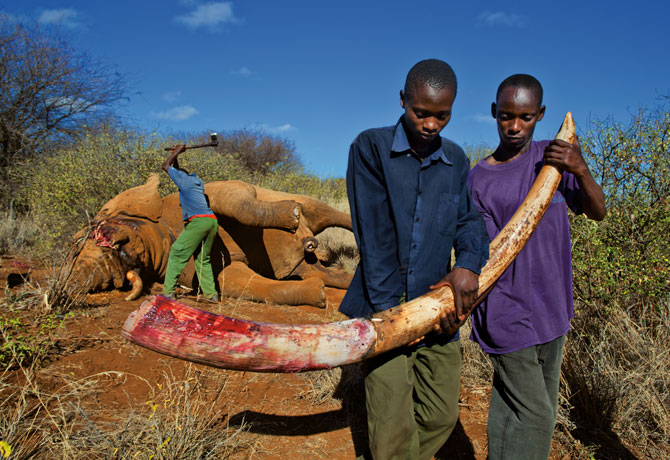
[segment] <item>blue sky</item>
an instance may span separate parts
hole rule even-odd
[[[626,123],[638,107],[658,105],[660,96],[670,94],[670,40],[667,33],[670,2],[641,0],[635,2],[587,1],[540,2],[536,1],[429,2],[342,0],[335,2],[238,0],[226,2],[186,0],[95,1],[69,0],[0,0],[0,12],[18,19],[36,21],[47,27],[61,27],[73,46],[110,65],[126,76],[133,93],[122,114],[143,128],[167,131],[196,131],[259,128],[291,140],[307,169],[325,178],[345,175],[349,143],[365,128],[394,124],[401,114],[398,95],[410,66],[424,58],[438,58],[447,61],[454,69],[460,83],[451,121],[442,134],[460,143],[497,145],[497,133],[489,111],[499,81],[514,73],[531,73],[544,85],[546,116],[536,129],[536,139],[553,137],[566,111],[572,111],[579,129],[587,129],[590,120],[610,117]]]

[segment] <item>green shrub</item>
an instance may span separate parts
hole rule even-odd
[[[0,370],[4,371],[15,368],[28,366],[32,363],[41,361],[54,346],[53,332],[61,327],[65,318],[70,318],[71,314],[58,316],[54,314],[48,314],[41,317],[39,321],[39,326],[34,327],[27,323],[18,314],[12,312],[4,314],[0,317]]]
[[[24,171],[26,184],[20,196],[47,229],[47,235],[43,242],[46,250],[53,250],[56,245],[63,246],[73,232],[87,224],[105,202],[123,190],[144,183],[149,174],[157,171],[163,154],[159,152],[159,140],[157,136],[150,136],[112,125],[107,125],[86,132],[74,143],[67,145],[36,162],[31,168]]]
[[[306,173],[301,170],[296,171],[278,171],[263,175],[256,176],[253,181],[256,185],[273,190],[281,191],[291,193],[307,195],[318,199],[327,202],[339,201],[346,198],[346,185],[344,179],[340,178],[333,178],[321,179],[315,175]]]
[[[464,144],[463,147],[464,151],[470,160],[470,164],[471,168],[475,166],[478,162],[490,155],[495,151],[495,147],[491,147],[491,146],[483,142],[476,145],[468,144]]]
[[[604,221],[597,223],[578,216],[572,218],[573,261],[576,316],[566,350],[564,372],[575,421],[586,432],[615,432],[624,444],[651,458],[665,458],[670,450],[670,375],[667,371],[670,366],[670,248],[667,241],[670,229],[670,115],[666,109],[640,111],[627,126],[608,120],[597,122],[582,140],[582,149],[598,182],[602,184],[608,207],[608,215]]]
[[[143,133],[137,130],[109,122],[83,131],[76,141],[63,146],[30,166],[15,171],[17,182],[25,184],[17,198],[37,222],[44,234],[36,242],[36,251],[40,256],[55,256],[67,248],[72,234],[87,225],[107,201],[128,188],[143,184],[151,173],[159,172],[167,154],[163,147],[180,142],[191,144],[205,141],[203,136],[181,135],[178,142],[172,137]],[[269,166],[256,171],[249,171],[249,158],[253,152],[234,153],[213,149],[188,150],[180,156],[180,166],[196,173],[206,182],[225,180],[243,180],[259,186],[281,191],[306,194],[321,199],[338,200],[346,195],[344,181],[340,179],[321,179],[314,175],[305,173],[293,155],[292,146],[284,141],[260,133],[256,139],[252,133],[245,132],[245,148],[250,149],[255,145],[259,150],[258,156],[266,159]],[[176,192],[177,188],[166,175],[161,174],[160,194],[165,195]],[[223,145],[231,145],[225,136],[219,137]],[[239,132],[233,140],[239,141]]]
[[[590,161],[594,175],[602,185],[608,205],[608,215],[605,222],[597,224],[578,218],[573,220],[573,232],[575,236],[575,278],[579,281],[574,285],[578,296],[588,302],[606,302],[609,306],[635,310],[638,317],[646,307],[666,308],[670,285],[669,280],[670,251],[667,244],[670,233],[670,157],[668,150],[670,143],[670,114],[664,110],[653,111],[641,110],[628,127],[609,121],[599,122],[583,141],[585,155]]]

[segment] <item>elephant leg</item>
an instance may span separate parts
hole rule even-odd
[[[310,264],[307,260],[303,260],[294,270],[291,274],[299,277],[305,280],[315,278],[322,280],[326,286],[342,289],[348,289],[353,277],[354,276],[341,269],[335,268],[325,267],[317,260]]]
[[[274,202],[258,200],[255,188],[251,185],[240,181],[229,181],[231,182],[207,184],[204,189],[209,200],[210,207],[218,217],[224,216],[234,220],[244,225],[262,228],[276,228],[295,232],[300,222],[300,204],[292,200],[285,200]]]
[[[219,283],[222,294],[226,296],[258,301],[263,301],[271,303],[290,305],[310,305],[321,308],[326,308],[326,298],[323,280],[315,278],[303,280],[278,281],[263,277],[252,270],[244,263],[236,261],[225,267],[219,276]]]

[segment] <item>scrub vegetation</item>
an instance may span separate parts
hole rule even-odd
[[[567,346],[563,369],[566,396],[571,416],[573,436],[585,443],[596,434],[600,440],[592,446],[598,458],[601,451],[614,450],[614,458],[626,458],[626,446],[648,458],[666,458],[670,450],[670,318],[670,144],[670,114],[667,104],[657,109],[642,109],[627,123],[604,120],[596,123],[582,139],[582,145],[594,176],[602,185],[608,204],[608,216],[599,224],[577,216],[572,219],[574,290],[576,301],[576,316]]]
[[[29,168],[14,169],[10,174],[21,187],[12,197],[13,206],[25,209],[31,220],[41,223],[42,234],[28,241],[39,254],[46,257],[58,252],[57,248],[65,248],[73,233],[86,225],[106,201],[129,188],[143,184],[151,173],[159,172],[166,155],[163,148],[178,142],[190,144],[200,143],[207,136],[196,134],[183,134],[179,137],[149,133],[106,121],[95,128],[86,127],[87,131],[76,142],[54,147],[48,154],[35,159]],[[243,180],[263,187],[281,191],[306,194],[325,200],[343,200],[346,193],[343,179],[321,179],[305,171],[295,157],[294,148],[288,141],[260,132],[233,132],[219,133],[220,145],[215,149],[204,149],[188,151],[180,157],[180,165],[190,171],[196,171],[205,182],[225,180]],[[269,159],[265,160],[266,167],[262,172],[247,169],[246,158],[264,157],[263,149],[273,150],[272,165]],[[254,137],[257,150],[228,150],[237,144],[231,141],[242,135],[247,139]],[[176,187],[163,173],[159,190],[164,195],[177,192]],[[11,246],[9,241],[0,247]]]
[[[63,265],[74,232],[84,227],[108,199],[131,187],[143,184],[150,173],[158,172],[166,154],[162,148],[179,142],[194,143],[207,142],[209,133],[155,133],[124,123],[111,112],[86,108],[82,100],[94,100],[90,93],[68,94],[66,84],[76,78],[83,83],[107,81],[103,86],[76,86],[81,91],[101,92],[101,109],[121,100],[126,86],[109,69],[77,54],[58,41],[50,41],[37,30],[4,23],[1,28],[0,91],[4,98],[21,92],[10,85],[21,81],[3,77],[26,67],[24,60],[10,57],[13,49],[18,57],[47,45],[34,61],[68,70],[61,79],[42,82],[52,91],[42,96],[54,111],[84,110],[72,115],[60,131],[41,125],[38,116],[31,126],[17,126],[10,112],[0,111],[0,251],[3,262],[24,257],[49,268],[41,282],[25,282],[16,287],[7,285],[0,301],[0,456],[15,459],[40,458],[229,458],[242,451],[248,456],[262,449],[244,421],[229,425],[227,411],[232,401],[221,399],[229,374],[189,369],[178,375],[168,372],[157,382],[143,382],[147,399],[118,411],[86,402],[104,392],[108,384],[135,378],[112,370],[81,379],[65,374],[56,376],[60,384],[46,384],[41,372],[69,346],[60,335],[65,325],[88,318],[98,307],[83,294],[66,290],[68,267]],[[627,121],[607,119],[594,122],[579,138],[590,169],[605,191],[609,215],[600,223],[572,216],[574,287],[576,315],[566,348],[562,378],[560,413],[552,458],[611,459],[669,458],[670,454],[670,116],[670,100],[654,108],[642,108]],[[197,172],[204,181],[240,179],[270,189],[310,195],[346,211],[346,187],[343,178],[320,178],[303,169],[292,142],[261,131],[219,132],[219,147],[186,152],[179,160],[183,167]],[[338,391],[361,397],[361,366],[343,369],[304,374],[295,397],[316,406],[340,398]],[[491,368],[487,357],[472,343],[464,339],[463,387],[466,391],[482,392],[490,386]],[[357,255],[351,233],[333,229],[320,237],[334,262],[353,272]],[[486,146],[466,148],[475,160],[486,156]],[[345,417],[360,417],[361,401],[356,400]],[[161,180],[161,194],[176,192],[170,180]],[[23,110],[17,101],[13,113]]]

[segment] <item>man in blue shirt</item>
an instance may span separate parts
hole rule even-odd
[[[349,289],[339,309],[350,317],[364,316],[387,309],[442,286],[450,285],[454,291],[455,309],[444,316],[435,331],[419,342],[368,361],[365,382],[370,450],[374,459],[430,459],[448,438],[457,421],[461,357],[458,333],[449,336],[440,330],[454,330],[465,321],[477,294],[479,272],[488,257],[488,236],[481,216],[472,203],[466,183],[470,162],[458,145],[438,135],[449,121],[457,87],[456,78],[450,66],[442,61],[432,59],[419,62],[409,72],[400,99],[404,114],[395,126],[367,130],[357,136],[350,148],[347,176],[347,187],[354,231],[360,255],[360,261]],[[452,248],[455,252],[455,264],[451,267]]]
[[[210,260],[211,249],[218,230],[218,221],[216,216],[210,208],[204,193],[204,185],[201,179],[197,177],[195,173],[189,173],[179,168],[177,156],[186,150],[185,145],[177,145],[172,148],[171,154],[165,161],[162,168],[171,178],[178,188],[184,228],[170,250],[163,289],[164,295],[174,298],[176,283],[183,269],[192,255],[197,252],[196,265],[196,274],[205,299],[213,301],[219,301],[214,281],[213,272]]]

